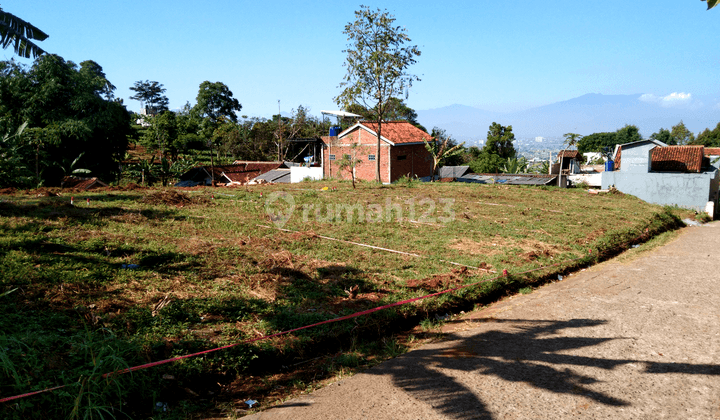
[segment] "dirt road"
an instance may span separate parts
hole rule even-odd
[[[628,263],[610,261],[542,287],[532,293],[508,299],[446,326],[447,339],[421,348],[325,388],[246,418],[253,419],[535,419],[599,418],[610,419],[720,419],[720,221],[701,227],[686,228],[679,238]]]

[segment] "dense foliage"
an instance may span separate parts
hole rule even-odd
[[[92,175],[108,180],[114,180],[119,171],[119,161],[124,158],[130,131],[130,116],[121,102],[114,99],[113,92],[116,88],[107,79],[100,65],[92,61],[84,61],[79,66],[56,55],[43,55],[29,68],[12,61],[0,62],[0,133],[12,133],[25,122],[28,126],[21,135],[12,137],[1,146],[3,158],[0,162],[0,172],[6,173],[8,162],[18,159],[27,163],[21,178],[1,178],[0,183],[4,185],[30,186],[26,180],[31,179],[38,184],[59,185],[62,178],[74,163],[90,170]]]
[[[715,128],[711,130],[707,128],[696,137],[690,144],[699,145],[703,145],[707,147],[720,147],[720,123],[718,123]]]
[[[615,145],[627,143],[642,140],[638,127],[634,125],[627,125],[614,132],[607,132],[595,133],[582,137],[577,143],[577,148],[580,153],[593,152],[601,152],[613,149]]]
[[[513,144],[515,138],[511,125],[505,126],[493,122],[489,128],[487,135],[487,139],[484,146],[481,150],[471,150],[470,152],[473,158],[469,163],[470,168],[476,173],[499,173],[509,160],[516,157],[516,151]]]

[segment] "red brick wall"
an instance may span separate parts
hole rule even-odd
[[[350,174],[348,170],[339,171],[339,162],[345,153],[352,155],[354,149],[349,145],[359,141],[359,146],[355,149],[356,157],[363,161],[355,167],[356,179],[375,181],[376,161],[369,161],[368,154],[376,155],[377,138],[367,131],[360,129],[340,139],[336,137],[322,137],[325,144],[323,151],[324,176],[328,178],[345,179],[350,179]],[[404,175],[423,177],[432,175],[432,157],[425,148],[424,144],[391,146],[383,141],[381,145],[380,167],[382,183],[393,182]],[[331,161],[328,156],[333,153],[336,159]],[[405,156],[404,160],[398,160],[398,156]]]
[[[368,181],[375,181],[376,161],[370,161],[368,155],[375,155],[377,147],[377,138],[364,130],[358,130],[340,139],[337,138],[323,137],[325,144],[323,151],[324,176],[329,178],[344,179],[350,179],[350,174],[349,169],[339,170],[339,162],[342,158],[344,154],[356,154],[356,158],[363,161],[355,166],[356,179],[360,179]],[[389,174],[388,167],[390,146],[383,141],[381,144],[381,155],[380,159],[381,167],[381,178],[384,183],[389,182]],[[358,147],[353,149],[350,145],[358,141],[358,134],[360,138],[360,143]],[[334,154],[336,159],[331,161],[328,156]]]
[[[392,147],[391,154],[391,183],[404,175],[412,177],[424,177],[432,175],[432,156],[426,149],[424,144],[416,144],[412,145],[399,145]],[[404,156],[404,159],[400,159]]]

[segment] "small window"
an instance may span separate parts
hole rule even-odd
[[[398,161],[402,160],[406,160],[407,159],[407,155],[398,155],[397,158]]]
[[[376,158],[374,154],[370,154],[369,156],[368,154],[368,161],[375,161]]]
[[[343,159],[346,160],[350,160],[350,155],[348,154],[343,154]]]
[[[330,154],[329,156],[329,160],[336,160],[336,158],[335,154]]]

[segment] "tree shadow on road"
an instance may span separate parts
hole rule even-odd
[[[611,359],[573,355],[573,350],[594,346],[626,337],[598,337],[568,336],[567,332],[560,334],[560,330],[590,328],[607,323],[601,320],[575,319],[566,321],[520,320],[488,320],[495,324],[505,324],[501,328],[485,331],[466,338],[451,333],[445,338],[455,344],[442,350],[427,347],[390,361],[365,373],[380,375],[391,375],[395,385],[449,418],[458,419],[489,419],[494,418],[475,391],[458,381],[453,376],[466,376],[470,373],[478,377],[472,381],[487,380],[481,377],[494,377],[507,382],[524,383],[559,394],[582,395],[601,404],[620,407],[629,406],[629,402],[591,389],[587,386],[599,380],[577,372],[567,366],[582,366],[610,370],[624,364],[646,362],[627,359]],[[657,366],[653,363],[646,363],[646,373],[658,373],[678,371],[696,374],[720,374],[718,366],[699,365],[697,369],[690,365],[675,369],[668,366]],[[442,373],[442,369],[453,372],[448,375]]]

